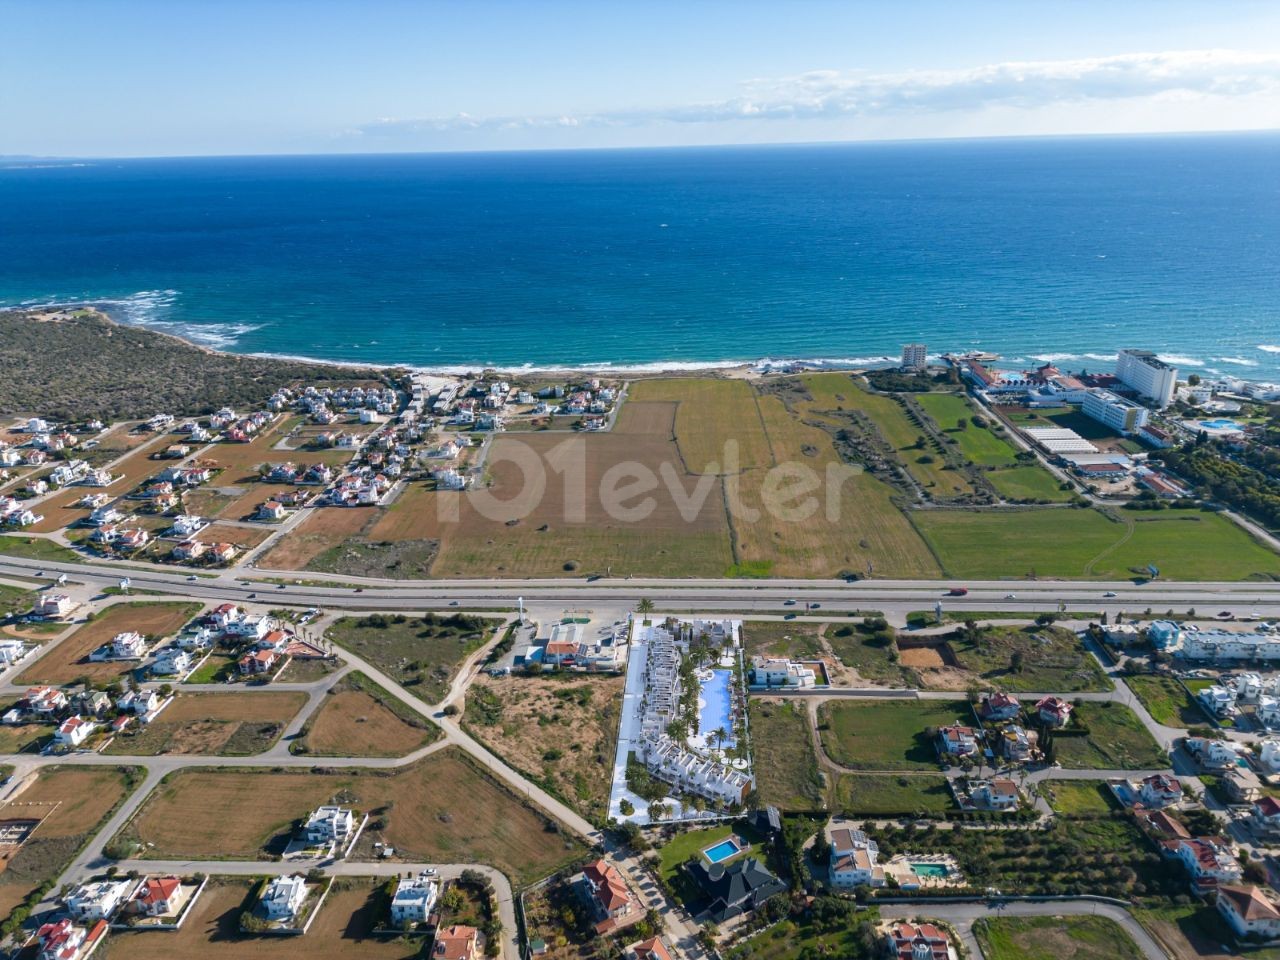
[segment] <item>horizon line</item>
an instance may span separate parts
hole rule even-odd
[[[191,154],[58,155],[0,154],[0,162],[88,162],[149,160],[240,159],[344,157],[387,157],[488,155],[704,150],[760,148],[833,147],[972,142],[1101,139],[1140,139],[1214,137],[1280,134],[1280,126],[1216,130],[1175,130],[1153,131],[1014,134],[974,136],[935,136],[833,140],[807,140],[725,143],[555,147],[524,147],[473,149],[283,152]]]

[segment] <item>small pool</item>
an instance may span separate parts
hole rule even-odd
[[[722,862],[738,854],[742,849],[736,838],[731,837],[703,850],[703,855],[713,864]]]
[[[950,871],[946,865],[934,863],[911,863],[910,866],[913,873],[920,877],[937,878],[944,878],[948,876]]]
[[[1199,421],[1201,426],[1214,430],[1240,430],[1239,424],[1232,420],[1223,418]]]

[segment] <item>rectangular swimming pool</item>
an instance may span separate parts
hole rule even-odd
[[[698,733],[705,737],[710,737],[711,733],[719,728],[730,734],[721,745],[725,748],[734,747],[730,686],[734,671],[727,669],[716,669],[711,672],[711,677],[701,684],[700,696],[702,701],[698,719]]]
[[[704,855],[713,864],[726,860],[739,853],[742,849],[734,837],[730,837],[702,851]]]
[[[948,876],[950,872],[948,868],[944,864],[926,863],[911,863],[910,865],[912,872],[921,877],[944,878]]]

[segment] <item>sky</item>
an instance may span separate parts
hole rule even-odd
[[[678,0],[414,0],[164,0],[0,0],[0,155],[83,157],[506,150],[1261,129],[1280,128],[1280,4],[1267,0],[1008,0],[843,0]]]

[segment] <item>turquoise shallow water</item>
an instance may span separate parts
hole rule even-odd
[[[423,366],[696,362],[782,357],[868,359],[897,354],[903,341],[924,340],[933,352],[982,347],[1021,361],[1053,357],[1073,367],[1104,367],[1119,346],[1154,347],[1188,369],[1276,379],[1280,365],[1280,135],[1096,138],[522,154],[93,161],[75,164],[0,164],[0,303],[107,301],[118,316],[232,350]]]

